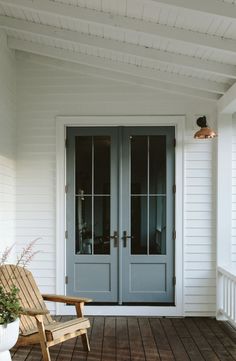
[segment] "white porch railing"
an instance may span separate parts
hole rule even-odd
[[[217,316],[223,316],[228,320],[235,324],[236,326],[236,275],[234,275],[231,271],[221,267],[218,267],[217,270],[218,276],[217,274],[218,282],[218,308]]]

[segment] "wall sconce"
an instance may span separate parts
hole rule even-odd
[[[214,138],[217,136],[216,132],[212,129],[208,127],[206,120],[206,116],[201,116],[203,117],[199,117],[196,121],[197,124],[201,129],[194,134],[194,138],[197,139],[203,139]]]

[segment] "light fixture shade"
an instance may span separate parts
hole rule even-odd
[[[202,128],[194,134],[194,138],[197,139],[204,139],[215,138],[217,135],[215,131],[207,126],[206,117],[204,116],[201,117],[196,120],[198,126]]]

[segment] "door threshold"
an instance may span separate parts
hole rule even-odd
[[[128,306],[140,306],[138,307],[147,306],[154,306],[154,307],[158,306],[165,307],[175,306],[176,305],[172,302],[167,303],[161,302],[125,302],[121,304],[119,304],[116,302],[92,302],[88,304],[85,305],[89,307],[94,306],[117,306],[121,307]]]

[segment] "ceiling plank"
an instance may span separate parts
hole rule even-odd
[[[54,66],[59,65],[61,66],[61,61],[66,61],[71,63],[67,66],[67,70],[73,71],[74,70],[78,71],[78,68],[81,72],[81,67],[77,64],[83,64],[83,73],[87,66],[87,74],[91,76],[101,77],[117,81],[134,84],[149,88],[162,90],[169,93],[182,94],[189,96],[200,97],[209,100],[215,100],[219,99],[219,95],[205,91],[190,88],[183,86],[160,81],[145,76],[145,69],[143,69],[141,74],[139,69],[135,65],[124,64],[119,64],[111,60],[100,58],[85,54],[78,53],[45,45],[17,39],[9,37],[8,40],[8,46],[12,49],[19,50],[52,58]],[[41,61],[45,61],[48,62],[48,59],[43,59],[41,56]]]
[[[232,53],[236,53],[236,41],[234,40],[192,31],[175,27],[171,27],[164,25],[127,17],[98,11],[81,7],[68,5],[48,0],[0,0],[0,4],[10,5],[15,7],[29,9],[50,14],[64,17],[68,17],[72,19],[89,22],[102,24],[105,26],[110,26],[139,32],[156,36],[170,39],[186,43],[190,43],[207,48],[219,50]],[[177,3],[185,5],[190,1],[187,0],[177,0]],[[201,0],[202,8],[205,3],[207,3],[214,0]],[[190,3],[194,4],[196,0],[191,0]],[[169,0],[169,2],[175,3],[175,0]],[[222,3],[227,8],[228,3]],[[219,0],[217,3],[221,3]]]
[[[38,24],[22,20],[4,16],[0,16],[0,27],[7,29],[12,29],[37,35],[40,35],[59,40],[64,40],[79,44],[89,45],[98,48],[103,48],[117,52],[117,51],[124,52],[124,44],[120,42],[89,35],[78,33],[74,31],[61,29],[46,25]],[[186,76],[155,70],[148,68],[133,66],[136,72],[137,67],[139,74],[143,74],[144,77],[170,83],[178,84],[189,87],[213,92],[220,94],[224,94],[230,86],[227,84]],[[129,64],[125,64],[120,62],[115,62],[113,69],[124,67],[128,68]],[[140,49],[145,53],[145,47]],[[105,64],[104,58],[103,61]]]
[[[151,0],[151,1],[181,8],[189,10],[199,11],[199,12],[211,14],[236,20],[236,8],[235,4],[221,1],[217,0],[162,0]]]

